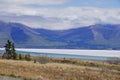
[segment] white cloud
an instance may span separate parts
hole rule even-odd
[[[2,4],[13,5],[19,5],[28,4],[32,4],[45,5],[54,5],[61,4],[71,1],[69,0],[0,0],[1,5]]]
[[[23,6],[23,4],[35,4],[46,5],[61,4],[71,0],[48,0],[50,1],[42,0],[0,0],[0,19],[2,20],[9,21],[13,21],[22,23],[34,28],[38,28],[55,29],[64,29],[75,28],[85,26],[92,25],[98,23],[105,23],[116,24],[120,24],[120,9],[105,9],[101,8],[85,7],[76,7],[58,8],[40,8],[35,8],[31,7],[31,8],[27,6]]]

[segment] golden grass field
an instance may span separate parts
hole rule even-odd
[[[11,60],[2,60],[1,58],[0,63],[0,75],[4,75],[13,77],[17,77],[20,78],[24,80],[120,80],[120,65],[111,64],[95,61],[80,60],[71,60],[71,62],[75,61],[73,62],[75,63],[65,62],[63,64],[62,59],[57,59],[53,62],[49,62],[44,64],[36,63],[33,62],[35,61],[27,61]],[[90,65],[91,64],[93,65]]]

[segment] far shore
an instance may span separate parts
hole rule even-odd
[[[16,48],[17,51],[31,52],[35,53],[33,52],[38,53],[46,53],[59,54],[67,54],[70,55],[68,54],[73,55],[77,55],[90,56],[94,56],[107,57],[120,57],[120,50],[86,50],[72,49],[37,49],[23,48]],[[4,50],[4,48],[0,48],[0,50]]]

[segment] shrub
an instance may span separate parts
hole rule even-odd
[[[120,64],[120,58],[114,57],[110,57],[112,58],[108,58],[107,62],[111,64]]]
[[[25,60],[30,61],[32,60],[30,54],[26,54],[28,55],[25,55]]]
[[[22,60],[22,56],[23,55],[19,54],[19,60]]]

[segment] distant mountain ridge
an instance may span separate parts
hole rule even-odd
[[[8,39],[12,40],[15,44],[16,47],[27,48],[50,48],[67,49],[116,49],[120,50],[120,25],[108,24],[98,24],[92,25],[85,27],[73,29],[65,30],[53,30],[41,29],[37,29],[31,28],[27,26],[20,23],[4,22],[0,21],[0,47],[3,47]]]

